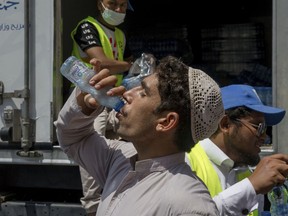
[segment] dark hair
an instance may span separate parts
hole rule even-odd
[[[253,110],[249,108],[244,106],[242,106],[238,107],[232,108],[225,110],[225,114],[237,125],[241,124],[235,119],[239,119],[247,117],[247,116],[251,116],[251,113]],[[219,127],[217,129],[212,136],[213,137],[219,133],[220,132]]]
[[[244,106],[239,106],[241,107],[232,108],[225,110],[225,114],[231,119],[240,119],[248,116],[252,116],[251,115],[252,110],[251,109]]]
[[[164,111],[173,111],[179,114],[179,125],[176,132],[175,139],[175,143],[180,151],[190,152],[191,149],[195,144],[192,139],[191,129],[190,112],[191,112],[189,88],[188,73],[189,67],[176,57],[168,56],[161,59],[158,64],[155,72],[158,79],[159,84],[158,89],[160,96],[161,100],[161,104],[156,108],[155,113],[160,113]]]

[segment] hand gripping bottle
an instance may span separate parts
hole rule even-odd
[[[124,77],[124,78],[121,84],[122,85],[128,90],[133,88],[137,86],[140,86],[142,79],[149,75],[153,73],[154,69],[155,69],[156,61],[155,57],[151,54],[142,53],[140,57],[135,60],[133,64],[129,70],[128,75]]]
[[[106,94],[107,92],[111,87],[102,88],[101,90],[97,90],[92,86],[89,84],[89,80],[95,75],[95,71],[86,67],[84,63],[77,58],[73,56],[70,56],[62,65],[60,69],[61,74],[77,86],[83,91],[87,93],[89,93],[102,105],[113,109],[119,112],[122,107],[124,106],[124,102],[120,97],[116,96],[109,96]]]
[[[270,210],[271,216],[288,216],[288,195],[287,184],[287,179],[284,185],[279,186],[275,186],[269,193],[268,191],[268,198],[271,204]]]

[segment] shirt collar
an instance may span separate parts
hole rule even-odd
[[[154,158],[145,160],[137,161],[136,160],[135,167],[135,171],[138,172],[145,172],[150,171],[148,172],[164,171],[170,168],[171,167],[181,163],[185,163],[185,153],[183,152],[179,153],[178,153],[162,157]]]
[[[225,166],[231,170],[232,169],[234,165],[234,161],[229,158],[223,151],[208,138],[205,139],[201,141],[200,140],[200,144],[205,151],[209,159],[215,164],[219,166]]]

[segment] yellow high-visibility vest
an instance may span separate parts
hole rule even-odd
[[[80,59],[81,59],[80,53],[76,41],[74,40],[74,36],[79,25],[80,25],[84,22],[88,22],[94,25],[97,30],[98,31],[103,50],[106,56],[111,59],[114,59],[113,50],[111,45],[109,39],[102,28],[93,17],[89,16],[88,17],[79,22],[75,29],[71,32],[71,36],[73,41],[73,46],[72,55]],[[123,31],[118,28],[115,28],[115,38],[117,46],[118,54],[118,60],[123,61],[124,51],[125,47],[123,46],[124,42],[125,35],[124,35]],[[118,82],[117,80],[116,86],[118,86],[122,83],[123,75],[121,74],[117,74]],[[91,68],[93,66],[92,65],[83,61],[86,65],[87,66]]]
[[[204,183],[207,187],[209,192],[210,192],[211,197],[213,197],[220,193],[222,189],[221,183],[217,173],[203,148],[202,147],[198,142],[187,155],[190,163],[193,168],[193,171],[195,171],[197,175]],[[240,181],[245,178],[249,176],[251,173],[248,169],[247,171],[239,173],[239,175],[237,172],[237,180]],[[251,216],[258,216],[258,209],[257,209],[247,215]]]

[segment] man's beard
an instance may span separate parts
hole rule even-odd
[[[234,151],[238,151],[237,152],[238,161],[235,161],[235,165],[238,164],[244,165],[255,166],[259,163],[260,159],[260,158],[259,154],[255,155],[250,154],[246,152],[245,153],[242,151],[238,149],[233,147]]]

